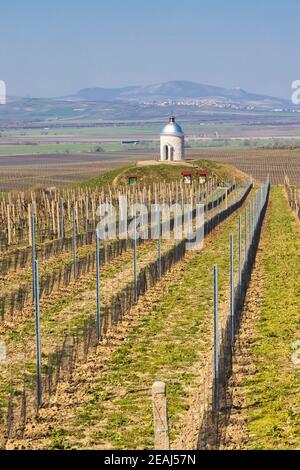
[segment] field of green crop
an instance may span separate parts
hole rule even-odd
[[[70,153],[75,154],[99,153],[100,154],[103,152],[111,152],[121,150],[124,148],[120,143],[100,143],[102,144],[96,143],[63,143],[27,145],[0,145],[0,155],[19,155],[48,154],[52,154],[56,153],[61,154],[66,154]]]

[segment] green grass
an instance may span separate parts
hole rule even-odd
[[[0,132],[0,140],[9,137],[28,139],[30,144],[30,139],[45,139],[57,136],[57,141],[65,137],[87,138],[85,137],[95,138],[95,143],[54,144],[24,145],[9,145],[0,147],[0,154],[10,155],[16,153],[24,154],[33,153],[81,153],[92,152],[98,144],[106,151],[115,151],[123,149],[143,149],[148,148],[159,149],[159,136],[163,126],[163,120],[160,124],[149,122],[138,125],[127,123],[110,126],[75,127],[61,128],[8,130]],[[216,149],[220,148],[229,149],[268,148],[288,148],[292,147],[299,148],[300,140],[294,137],[288,138],[281,137],[265,138],[258,139],[254,137],[244,138],[232,138],[224,136],[224,131],[235,134],[238,130],[242,132],[250,126],[242,123],[203,124],[182,123],[186,136],[186,147],[193,149]],[[121,140],[132,139],[141,141],[136,146],[128,145],[122,145]],[[119,139],[119,142],[99,143],[104,138]],[[219,133],[219,138],[212,137],[215,132]],[[146,137],[154,140],[142,140]],[[202,138],[204,134],[210,136]]]
[[[48,450],[69,450],[70,446],[64,442],[64,437],[66,433],[64,429],[60,428],[61,429],[53,430],[51,434],[52,441],[50,445],[49,443]]]
[[[291,359],[292,345],[300,336],[300,241],[299,228],[290,212],[282,188],[272,188],[267,231],[267,244],[264,251],[262,262],[264,281],[263,301],[259,321],[256,328],[256,339],[253,354],[258,372],[246,382],[249,410],[249,425],[250,439],[249,448],[254,449],[288,449],[299,448],[300,442],[300,375],[299,366],[294,365]]]
[[[132,171],[136,167],[133,165],[128,165],[120,168],[117,168],[106,172],[102,175],[89,179],[79,183],[74,184],[74,187],[90,188],[93,189],[104,186],[111,185],[115,178],[120,175],[123,171],[130,170]]]
[[[165,181],[167,182],[182,178],[181,171],[187,169],[187,167],[183,165],[170,166],[166,165],[152,165],[139,167],[135,165],[129,165],[127,166],[109,171],[102,175],[80,183],[80,184],[75,185],[81,187],[88,187],[92,188],[101,187],[110,184],[118,177],[118,184],[127,184],[128,182],[127,175],[133,174],[138,176],[138,182],[145,184],[150,184],[154,182],[160,182]]]
[[[212,272],[214,263],[218,263],[220,272],[219,297],[222,304],[227,296],[229,267],[229,254],[228,250],[229,234],[236,229],[236,215],[219,229],[212,242],[208,243],[202,252],[195,254],[175,280],[168,285],[163,296],[158,299],[153,298],[144,316],[129,335],[123,345],[113,353],[105,373],[95,381],[86,392],[90,397],[87,403],[76,411],[72,428],[68,432],[70,445],[75,448],[99,446],[107,446],[118,449],[152,448],[153,444],[151,397],[151,386],[155,380],[160,379],[167,383],[169,414],[172,419],[171,439],[175,438],[175,425],[188,408],[190,392],[199,388],[199,372],[205,365],[205,355],[211,346],[212,305],[213,295]],[[74,436],[75,429],[81,433],[82,441]],[[92,433],[86,425],[92,425]]]
[[[183,165],[167,165],[163,164],[159,165],[137,166],[132,164],[125,167],[119,168],[109,171],[102,175],[76,184],[77,187],[88,187],[92,188],[101,187],[112,183],[117,178],[118,185],[121,184],[126,184],[128,181],[127,175],[133,174],[138,176],[138,182],[144,184],[150,184],[164,181],[169,182],[182,179],[181,171],[187,170],[187,166]],[[205,169],[223,179],[232,179],[233,173],[232,167],[219,163],[208,160],[193,160],[191,162],[195,167]],[[241,182],[241,178],[239,175],[235,178],[237,182]]]
[[[249,149],[254,148],[261,149],[265,148],[269,149],[278,148],[286,149],[293,148],[300,148],[300,138],[283,138],[279,137],[273,138],[267,138],[259,139],[251,137],[249,138],[240,138],[227,138],[198,140],[188,139],[187,144],[188,148],[195,149],[215,148],[234,149]]]
[[[125,123],[121,125],[107,126],[107,125],[96,127],[66,127],[51,129],[32,129],[10,130],[1,131],[1,135],[3,138],[8,137],[24,137],[59,136],[90,136],[120,138],[125,138],[125,136],[132,139],[139,139],[141,135],[152,135],[158,137],[165,123],[162,119],[161,124],[151,123],[149,120],[148,125],[144,125],[141,121],[140,125]],[[234,125],[223,123],[215,125],[214,124],[204,125],[182,124],[186,133],[198,133],[219,131],[223,129],[234,128],[234,129],[244,127],[239,124]]]
[[[124,145],[120,142],[68,143],[39,144],[17,145],[0,145],[0,156],[27,155],[50,154],[61,154],[65,155],[72,154],[97,154],[100,158],[103,153],[118,152],[131,150],[133,151],[151,149],[157,152],[159,148],[159,141],[142,141],[136,145]],[[205,149],[209,148],[213,149],[222,148],[229,149],[266,148],[300,148],[300,143],[299,139],[292,139],[288,140],[280,139],[266,139],[258,141],[254,139],[222,139],[218,140],[212,139],[206,140],[189,140],[187,143],[187,149]]]
[[[100,147],[105,152],[111,152],[123,150],[124,146],[120,143],[96,143],[58,143],[48,144],[26,145],[0,145],[0,155],[20,155],[43,154],[56,154],[54,153],[63,154],[86,154],[95,153],[101,157],[102,151],[97,152],[97,148]]]

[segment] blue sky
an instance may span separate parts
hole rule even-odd
[[[300,44],[300,0],[148,0],[2,0],[0,8],[0,79],[6,80],[9,95],[48,96],[58,96],[72,93],[84,87],[98,86],[113,87],[137,84],[142,85],[171,80],[188,80],[228,87],[241,87],[250,91],[290,98],[292,81],[300,78],[299,48]]]

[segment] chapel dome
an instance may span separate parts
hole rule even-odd
[[[182,129],[179,124],[178,125],[175,121],[175,117],[170,115],[169,122],[163,129],[161,133],[161,135],[166,135],[177,136],[182,137],[184,134]]]

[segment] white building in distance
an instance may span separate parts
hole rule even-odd
[[[4,81],[2,80],[0,80],[0,106],[1,104],[5,105],[6,103],[6,85]]]
[[[160,136],[160,161],[177,161],[184,160],[184,134],[182,129],[175,121],[175,117],[170,115],[169,122],[163,129]]]

